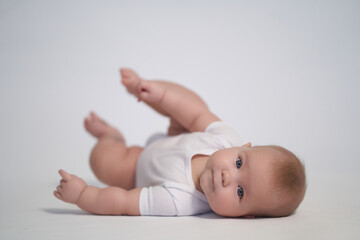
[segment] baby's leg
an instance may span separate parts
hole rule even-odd
[[[133,70],[124,68],[120,70],[120,72],[122,78],[121,80],[124,86],[127,88],[128,92],[132,94],[137,97],[139,92],[138,86],[141,81],[153,81],[158,83],[162,85],[170,91],[173,91],[182,94],[185,98],[190,99],[194,104],[198,104],[202,105],[207,108],[206,103],[194,92],[180,85],[171,82],[156,80],[145,80],[139,77]],[[162,115],[170,117],[170,125],[168,129],[168,135],[176,135],[189,131],[181,125],[165,111],[158,105],[153,103],[144,102],[151,107],[156,111]]]
[[[137,146],[129,147],[125,146],[125,141],[121,133],[113,127],[107,124],[94,113],[91,113],[90,116],[85,119],[84,123],[85,127],[89,133],[99,140],[92,150],[90,158],[90,165],[96,177],[101,181],[111,186],[117,186],[126,189],[131,189],[135,187],[135,177],[136,163],[139,156],[143,149],[143,148]]]

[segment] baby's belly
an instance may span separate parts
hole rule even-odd
[[[136,176],[136,187],[146,187],[150,186],[159,185],[163,183],[168,181],[180,183],[184,184],[188,184],[186,172],[188,161],[185,150],[180,147],[169,147],[162,139],[153,143],[145,149],[140,156],[137,163]]]

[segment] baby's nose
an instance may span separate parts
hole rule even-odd
[[[229,172],[225,170],[223,170],[222,173],[222,183],[223,187],[225,187],[229,185],[231,181]]]

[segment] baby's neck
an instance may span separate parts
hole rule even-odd
[[[210,156],[205,155],[201,155],[197,154],[199,155],[194,155],[191,160],[192,173],[192,177],[194,182],[195,188],[199,191],[203,193],[202,189],[200,185],[200,178],[205,168],[206,163],[209,157]]]

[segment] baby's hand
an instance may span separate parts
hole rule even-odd
[[[155,83],[157,82],[145,81],[144,80],[139,84],[138,91],[139,101],[141,101],[142,100],[147,102],[156,103],[160,102],[165,92],[164,88],[159,84]]]
[[[63,170],[60,170],[59,173],[61,175],[62,179],[59,186],[57,186],[57,191],[54,191],[54,195],[59,199],[69,203],[73,203],[76,204],[81,194],[86,187],[87,185],[82,179],[74,175],[72,175]]]

